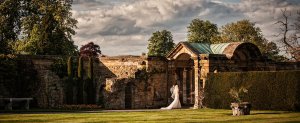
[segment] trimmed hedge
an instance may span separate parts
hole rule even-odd
[[[206,97],[204,101],[205,106],[212,108],[230,108],[230,103],[235,101],[231,97],[229,93],[230,88],[235,87],[239,88],[241,86],[250,86],[248,89],[248,94],[245,95],[243,101],[252,103],[253,109],[279,110],[300,110],[300,71],[278,71],[276,72],[234,72],[214,73],[210,73],[207,80],[205,89]]]

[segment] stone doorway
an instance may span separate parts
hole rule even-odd
[[[125,109],[131,109],[132,107],[132,86],[129,82],[125,87]]]
[[[180,55],[174,60],[175,72],[175,78],[179,86],[180,92],[180,100],[182,105],[185,106],[190,106],[194,104],[194,94],[195,90],[194,73],[194,61],[189,54],[184,53]]]
[[[178,86],[179,84],[180,94],[180,100],[182,105],[187,106],[192,106],[194,103],[194,94],[195,90],[194,90],[195,85],[194,80],[194,69],[192,68],[176,68],[176,73],[177,77],[176,77],[178,81],[177,82]]]

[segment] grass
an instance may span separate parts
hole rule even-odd
[[[197,110],[187,109],[182,109],[178,110],[154,110],[132,111],[89,111],[67,112],[34,112],[12,113],[0,113],[0,123],[5,122],[13,123],[28,122],[47,122],[51,123],[64,122],[73,122],[71,123],[84,122],[244,122],[249,122],[253,123],[258,122],[266,123],[275,122],[284,122],[293,123],[300,122],[300,112],[274,111],[251,111],[251,115],[243,116],[232,116],[231,110],[213,109],[201,109]]]

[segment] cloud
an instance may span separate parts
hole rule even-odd
[[[231,2],[216,0],[212,1],[202,0],[151,0],[147,1],[143,0],[118,0],[114,1],[108,0],[75,0],[73,6],[73,17],[78,20],[78,25],[77,33],[74,37],[75,43],[80,46],[90,41],[92,41],[100,45],[103,53],[107,55],[120,55],[124,54],[139,55],[143,52],[147,52],[147,48],[148,40],[153,32],[159,30],[166,29],[172,32],[174,41],[177,42],[186,40],[187,28],[192,19],[197,18],[210,21],[219,25],[219,27],[227,23],[232,22],[246,18],[256,23],[262,30],[265,35],[268,36],[275,31],[270,30],[269,26],[272,26],[273,22],[272,20],[280,18],[280,10],[286,7],[293,10],[299,5],[299,1],[293,0],[283,1],[279,0],[275,1],[260,1],[244,0],[246,1],[228,0]]]
[[[254,0],[256,1],[250,0],[244,0],[239,3],[240,4],[235,4],[231,6],[230,5],[228,6],[232,8],[240,11],[244,14],[246,19],[248,19],[253,22],[255,22],[258,27],[260,27],[264,35],[269,41],[273,41],[278,40],[273,36],[278,34],[280,30],[278,25],[274,24],[279,20],[282,20],[282,10],[286,9],[288,11],[295,15],[297,10],[299,11],[300,2],[296,0],[272,0],[266,1]],[[295,16],[291,16],[290,18],[291,24],[295,18]]]

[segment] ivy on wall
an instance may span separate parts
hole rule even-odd
[[[66,96],[66,103],[69,104],[95,104],[95,92],[93,72],[93,66],[94,60],[90,57],[69,57],[65,58],[61,58],[55,61],[51,66],[51,70],[56,73],[59,77],[64,79],[64,88]],[[87,59],[88,61],[88,67],[87,72],[84,68],[84,63]]]
[[[0,57],[0,85],[2,89],[0,91],[0,96],[7,97],[32,97],[36,95],[38,90],[39,90],[40,85],[37,77],[37,73],[31,60],[21,59],[14,55],[5,55],[1,54]]]

